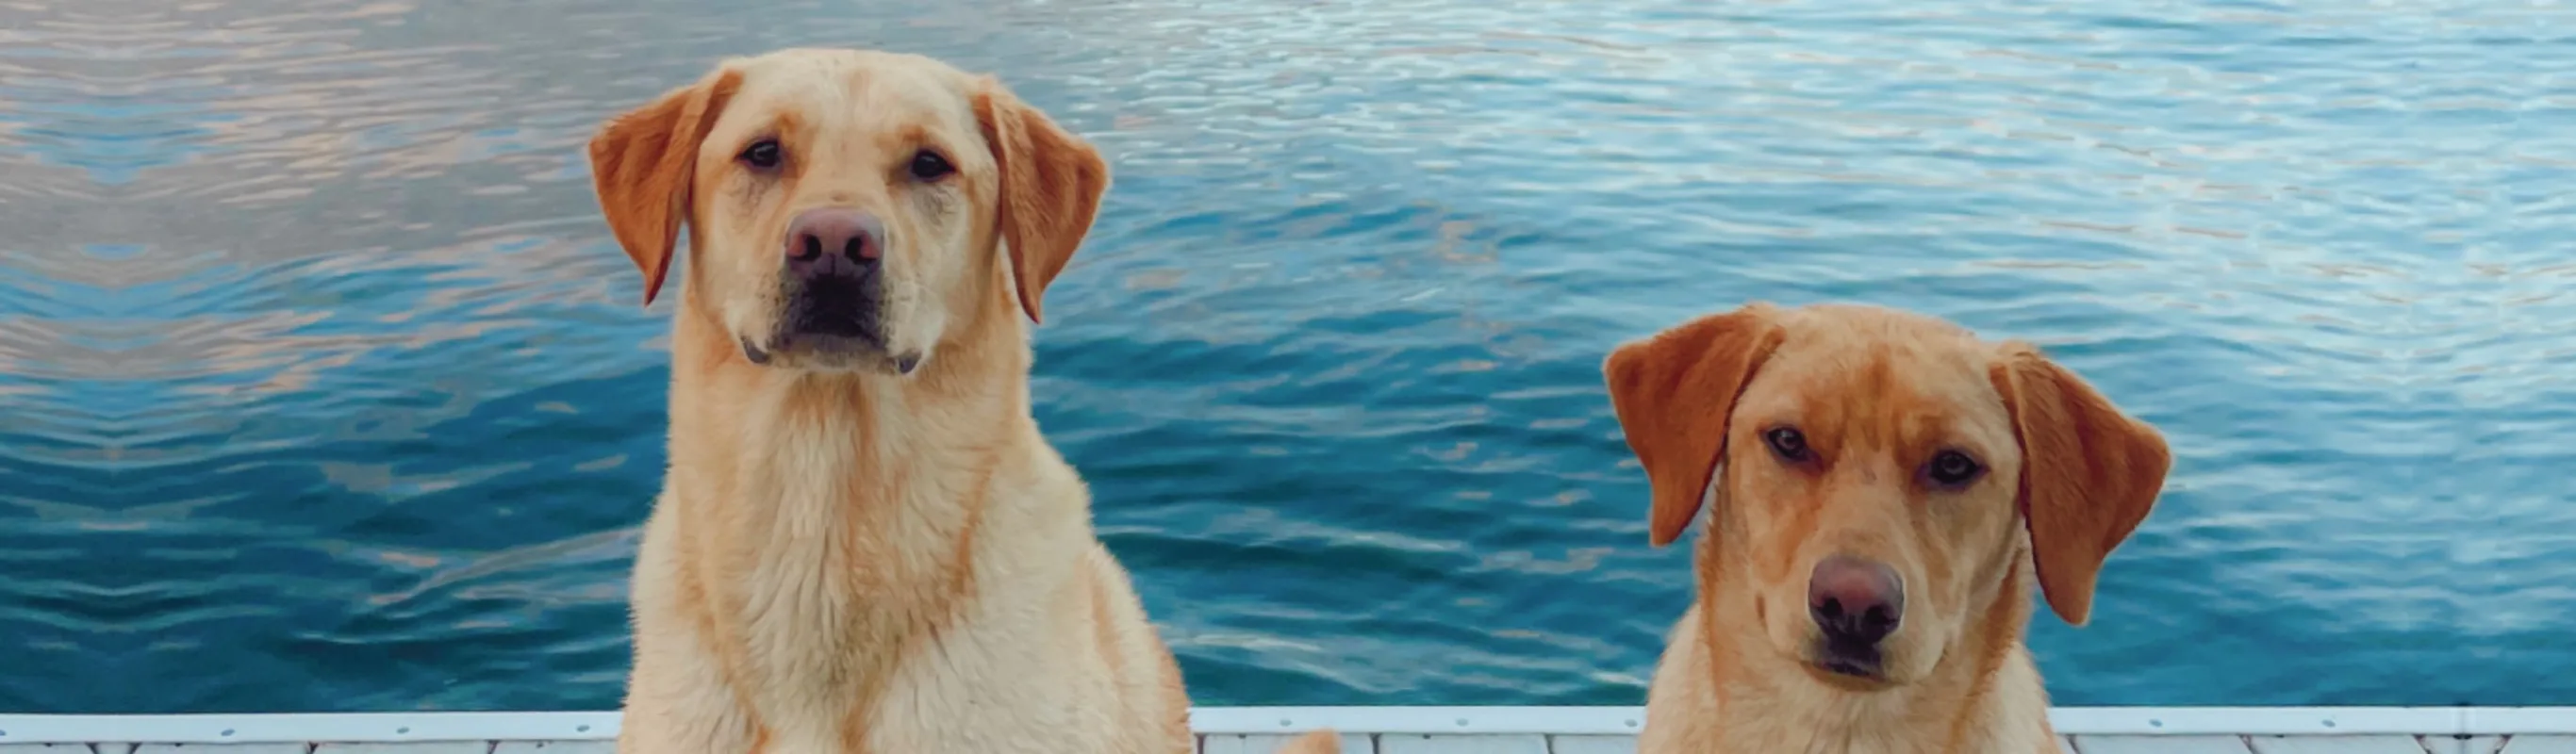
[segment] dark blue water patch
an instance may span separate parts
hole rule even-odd
[[[600,454],[625,455],[640,469],[660,469],[660,434],[620,432],[616,428],[659,424],[659,417],[638,422],[596,402],[596,396],[659,391],[667,375],[647,373],[592,383],[558,385],[499,401],[443,424],[429,437],[384,445],[392,456],[420,459],[418,464],[374,464],[369,453],[296,454],[291,463],[272,452],[233,454],[153,469],[150,476],[105,479],[123,495],[168,500],[167,480],[189,479],[196,489],[255,488],[270,491],[253,498],[213,501],[226,517],[209,521],[204,510],[178,519],[137,519],[136,535],[122,535],[130,558],[113,574],[118,583],[141,585],[150,597],[123,615],[95,615],[87,620],[125,630],[63,639],[94,652],[115,652],[126,634],[165,635],[172,624],[221,633],[232,627],[265,637],[229,651],[248,651],[253,676],[323,678],[390,672],[437,678],[436,653],[386,633],[422,635],[423,627],[475,622],[458,614],[526,613],[527,596],[471,597],[480,582],[418,591],[420,574],[507,531],[611,528],[640,515],[640,510],[604,511],[609,517],[560,518],[567,511],[492,504],[495,499],[539,500],[605,491],[639,503],[650,500],[653,479],[602,473],[622,466],[598,464]],[[208,677],[169,687],[165,711],[259,711],[292,708],[291,694],[249,693],[242,685]],[[276,585],[300,597],[283,601],[244,597],[239,586],[204,582],[194,576],[212,561],[233,569],[300,575]],[[544,416],[557,433],[537,437],[528,432],[529,416]],[[302,628],[277,636],[253,627],[280,619]],[[189,646],[142,650],[146,663]],[[596,599],[608,620],[618,620],[621,604]],[[97,499],[101,489],[59,495],[62,500]],[[468,445],[441,443],[441,439],[488,438]],[[592,476],[586,481],[560,477],[566,473]],[[451,484],[460,474],[476,484]],[[128,625],[144,619],[164,625]]]

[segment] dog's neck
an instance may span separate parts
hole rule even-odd
[[[2036,675],[2017,672],[2013,664],[2026,662],[2020,646],[2033,608],[2026,544],[2016,546],[2011,559],[1987,566],[2000,574],[1977,600],[1990,630],[1963,630],[1943,648],[1943,658],[1928,677],[1899,687],[1864,692],[1836,687],[1815,676],[1811,669],[1772,650],[1754,602],[1754,590],[1711,580],[1746,580],[1752,564],[1727,558],[1711,537],[1703,539],[1696,556],[1702,587],[1701,636],[1707,640],[1716,719],[1709,722],[1725,752],[1982,752],[2002,742],[2040,736],[2044,721],[2013,720],[1998,701],[2009,696],[2045,697],[2042,688],[2004,689],[2003,684],[2039,684]],[[1925,731],[1941,731],[1937,740],[1925,740]]]
[[[1071,573],[1063,564],[1020,562],[1041,556],[993,546],[979,532],[1009,531],[1014,541],[1063,541],[1088,535],[1088,499],[1029,495],[1029,489],[1061,489],[1073,472],[1038,433],[1029,411],[1027,334],[1008,298],[964,318],[912,375],[803,373],[751,364],[711,312],[685,294],[674,324],[670,438],[672,465],[665,483],[676,557],[671,589],[703,596],[683,602],[688,620],[725,661],[728,684],[753,708],[782,719],[833,720],[868,703],[895,676],[898,661],[938,642],[987,589],[1048,589],[1047,578],[987,580],[980,573]],[[866,720],[843,720],[845,737],[867,729]]]
[[[1064,463],[1039,436],[1029,410],[1028,371],[1031,358],[1025,327],[1006,296],[985,297],[991,304],[961,318],[913,375],[813,373],[753,365],[709,308],[685,294],[674,323],[670,435],[671,456],[693,461],[672,466],[669,482],[688,527],[735,530],[721,541],[770,544],[827,539],[825,569],[851,569],[858,560],[904,563],[902,568],[871,567],[851,575],[861,592],[901,593],[954,591],[970,580],[972,535],[996,497],[1029,482],[1011,475],[1050,474]],[[738,578],[759,553],[706,554]],[[1060,518],[1087,520],[1087,505],[1084,510],[1045,512],[1050,527]]]

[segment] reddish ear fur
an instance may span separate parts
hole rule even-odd
[[[2098,575],[2109,554],[2147,517],[2170,468],[2171,458],[2165,441],[2153,427],[2125,415],[2088,384],[2025,343],[2007,343],[1989,375],[2014,420],[2023,455],[2019,497],[2033,546],[2039,580],[2052,609],[2069,624],[2080,626],[2087,622]]]
[[[1629,445],[1648,474],[1651,488],[1650,543],[1660,548],[1677,539],[1695,516],[1722,458],[1732,410],[1743,389],[1785,336],[1772,320],[1773,307],[1756,302],[1729,313],[1702,317],[1615,349],[1603,366],[1615,413]]]
[[[648,307],[659,293],[676,249],[678,231],[688,211],[695,162],[701,143],[741,81],[738,71],[721,70],[694,84],[669,91],[652,102],[608,120],[588,145],[596,195],[612,232],[645,278],[644,302]]]
[[[1008,251],[1020,305],[1032,322],[1042,322],[1041,305],[1044,289],[1063,270],[1092,225],[1110,180],[1107,164],[1094,148],[1062,128],[988,77],[972,103],[984,137],[991,149],[1000,175],[997,222]]]

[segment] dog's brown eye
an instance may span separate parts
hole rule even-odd
[[[781,148],[775,139],[763,139],[748,146],[739,156],[740,160],[753,167],[763,169],[774,168],[779,164],[781,156]]]
[[[930,181],[939,179],[955,172],[954,166],[938,154],[927,149],[915,153],[909,167],[910,174],[919,180]]]
[[[1975,479],[1983,469],[1979,463],[1965,454],[1957,451],[1943,451],[1935,455],[1925,469],[1926,475],[1937,484],[1949,487],[1962,486]]]
[[[1785,427],[1778,427],[1766,431],[1763,435],[1764,442],[1769,445],[1773,452],[1785,461],[1798,462],[1806,460],[1810,455],[1810,450],[1802,433],[1795,428]]]

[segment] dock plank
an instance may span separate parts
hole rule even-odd
[[[2073,737],[2077,750],[2083,754],[2249,754],[2251,750],[2242,736],[2158,735],[2124,735],[2090,736],[2079,735]]]
[[[1201,738],[1201,754],[1271,754],[1300,735],[1262,734],[1258,735],[1208,735]],[[1375,750],[1370,734],[1365,733],[1343,732],[1339,735],[1343,754],[1374,754]]]
[[[1551,754],[1637,754],[1637,737],[1612,735],[1552,735],[1547,738]]]
[[[2426,749],[2423,743],[2413,736],[2314,735],[2290,737],[2280,736],[2254,736],[2248,738],[2255,754],[2425,754]]]
[[[1540,735],[1451,735],[1387,734],[1378,737],[1378,754],[1549,754],[1547,737]]]
[[[586,740],[582,741],[501,741],[493,749],[492,754],[615,754],[615,740]]]
[[[0,715],[0,754],[615,754],[612,712],[428,712],[414,713],[132,716]],[[2576,754],[2576,732],[2563,727],[2576,713],[2575,706],[2508,708],[2067,708],[2051,710],[2061,754]],[[1273,754],[1297,732],[1282,724],[1341,728],[1343,747],[1352,754],[1636,754],[1638,707],[1460,708],[1456,707],[1322,708],[1217,708],[1193,709],[1204,754]]]

